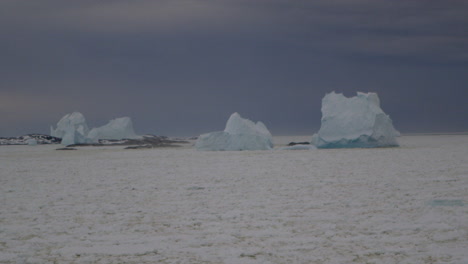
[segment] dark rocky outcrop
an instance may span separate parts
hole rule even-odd
[[[0,145],[28,145],[28,140],[33,139],[37,140],[37,144],[58,144],[62,141],[60,140],[62,139],[48,135],[40,134],[28,134],[23,136],[15,137],[0,137]]]
[[[176,144],[181,144],[188,143],[187,141],[177,140],[172,140],[167,137],[163,136],[149,135],[145,135],[138,139],[132,139],[110,140],[99,140],[99,143],[85,144],[77,144],[67,146],[69,147],[92,146],[130,146],[126,149],[140,149],[144,148],[167,147],[172,147],[179,146]]]
[[[287,145],[289,146],[302,145],[310,145],[310,142],[291,142]]]

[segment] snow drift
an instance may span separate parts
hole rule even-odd
[[[387,147],[398,146],[396,138],[400,133],[394,129],[391,118],[384,113],[380,106],[380,102],[377,93],[364,93],[358,92],[356,97],[347,98],[344,95],[333,92],[326,95],[322,100],[322,113],[321,126],[319,132],[313,136],[312,143],[319,148],[360,148]]]
[[[228,120],[224,131],[213,132],[201,135],[196,142],[195,147],[197,150],[216,151],[260,150],[268,150],[273,148],[273,142],[271,134],[265,125],[261,122],[255,123],[247,119],[242,118],[238,113],[233,113]]]

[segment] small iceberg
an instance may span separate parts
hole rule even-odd
[[[224,131],[218,131],[200,135],[195,145],[196,150],[213,151],[229,151],[252,150],[269,150],[273,148],[273,142],[271,134],[265,125],[261,122],[255,123],[247,119],[242,118],[238,113],[233,113],[228,120]]]
[[[122,118],[117,118],[109,121],[109,123],[103,126],[97,128],[93,128],[88,134],[89,140],[93,142],[98,142],[99,139],[108,139],[112,140],[127,139],[134,139],[142,137],[135,134],[132,121],[130,117],[120,117]]]

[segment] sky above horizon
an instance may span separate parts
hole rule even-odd
[[[52,1],[2,0],[0,6],[0,136],[17,136],[29,133],[50,133],[49,128],[67,113],[78,111],[84,115],[90,127],[100,126],[117,117],[131,116],[136,133],[175,136],[192,136],[223,129],[231,113],[238,112],[244,117],[265,123],[273,135],[312,135],[320,128],[321,100],[325,94],[334,91],[353,97],[357,91],[378,93],[382,108],[392,119],[396,129],[402,132],[467,132],[468,126],[468,1],[458,0],[397,1],[377,0],[157,0]]]

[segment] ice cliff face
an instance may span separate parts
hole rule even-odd
[[[400,133],[394,129],[391,118],[384,113],[380,106],[380,102],[377,93],[360,93],[359,91],[355,97],[348,98],[343,95],[333,92],[326,95],[322,100],[322,112],[321,127],[318,133],[313,136],[312,143],[319,148],[361,148],[384,147],[398,146],[396,138]]]
[[[123,117],[121,118],[117,118],[112,120],[107,124],[98,128],[94,128],[89,132],[88,137],[91,141],[96,142],[100,139],[129,139],[140,138],[135,133],[133,127],[132,120],[128,117]]]
[[[260,122],[255,123],[247,119],[242,118],[238,113],[234,113],[230,117],[227,123],[224,131],[214,132],[201,135],[195,145],[196,150],[218,151],[257,150],[265,150],[272,149],[273,145],[272,136],[264,124]]]
[[[65,145],[69,145],[79,143],[87,143],[87,135],[89,131],[86,121],[84,117],[81,113],[77,112],[72,112],[74,113],[68,114],[61,118],[57,124],[57,128],[55,130],[51,125],[51,136],[59,138],[63,138],[61,144]]]

